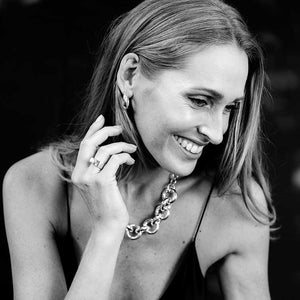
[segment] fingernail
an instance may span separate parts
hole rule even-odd
[[[130,145],[135,149],[137,149],[137,146],[133,144]]]
[[[95,122],[97,122],[103,119],[103,115],[101,114],[102,115],[98,116]]]

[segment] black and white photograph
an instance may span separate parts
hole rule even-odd
[[[0,0],[0,34],[1,184],[2,189],[0,223],[0,298],[4,300],[241,300],[300,300],[300,10],[296,1],[264,0],[100,0]]]

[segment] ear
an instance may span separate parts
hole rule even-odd
[[[135,53],[127,53],[123,58],[120,64],[120,66],[117,75],[117,84],[120,90],[124,95],[125,93],[129,99],[133,96],[133,89],[135,77],[136,77],[138,72],[139,58]]]

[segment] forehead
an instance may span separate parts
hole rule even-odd
[[[233,44],[226,45],[219,45],[206,47],[187,57],[182,69],[165,73],[165,75],[172,84],[184,88],[204,88],[217,91],[229,98],[237,98],[244,95],[244,89],[248,74],[248,58],[245,52],[237,46]]]

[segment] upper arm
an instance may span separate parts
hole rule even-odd
[[[54,238],[53,216],[56,208],[54,204],[53,198],[58,197],[59,189],[54,190],[55,186],[58,187],[51,175],[51,171],[44,172],[43,168],[48,164],[45,159],[45,154],[40,154],[35,157],[28,158],[12,166],[8,171],[5,176],[3,184],[3,202],[6,231],[10,254],[13,279],[14,295],[14,299],[62,299],[66,292],[66,284],[59,256]],[[46,178],[46,172],[50,172]],[[42,159],[44,165],[40,164]]]
[[[269,226],[261,223],[253,219],[247,218],[241,219],[237,218],[238,222],[232,222],[235,224],[233,232],[234,250],[224,258],[224,261],[220,269],[220,276],[222,288],[226,299],[236,300],[237,299],[260,299],[265,300],[270,299],[268,280],[268,264],[269,242]],[[261,207],[266,207],[264,194],[258,185],[253,185],[255,199]]]

